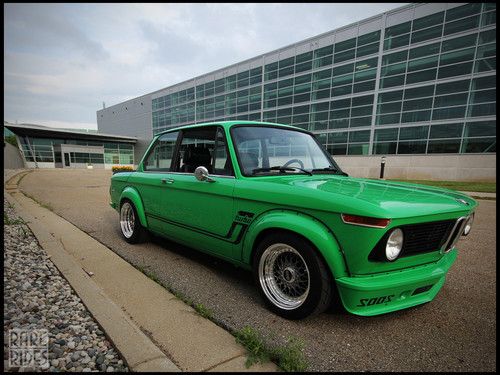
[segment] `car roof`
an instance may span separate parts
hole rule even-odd
[[[157,134],[157,137],[165,133],[180,130],[192,128],[204,127],[217,125],[227,129],[231,127],[236,125],[259,126],[265,125],[276,126],[298,130],[303,132],[307,132],[309,131],[293,126],[284,124],[256,121],[234,120],[232,121],[210,122],[204,123],[200,123],[188,125],[181,126],[165,130]]]

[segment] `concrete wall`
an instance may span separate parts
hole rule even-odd
[[[439,180],[456,181],[486,181],[496,182],[496,154],[465,154],[461,155],[455,154],[453,155],[386,155],[384,178],[391,179]],[[380,174],[381,155],[376,156],[334,156],[335,160],[343,170],[353,177],[378,178]]]
[[[21,169],[25,167],[23,159],[20,152],[18,148],[14,146],[9,143],[4,142],[4,169]]]

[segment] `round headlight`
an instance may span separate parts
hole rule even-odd
[[[403,232],[400,228],[395,228],[391,233],[388,238],[386,246],[386,258],[390,261],[394,261],[399,255],[402,249],[403,243]]]
[[[467,236],[470,232],[474,219],[474,214],[472,214],[467,221],[465,227],[464,226],[463,236]]]

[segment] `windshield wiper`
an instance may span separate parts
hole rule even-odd
[[[252,174],[255,174],[259,172],[278,170],[282,173],[286,171],[297,171],[297,170],[309,175],[312,176],[312,173],[302,168],[298,167],[288,167],[276,166],[272,166],[274,167],[257,168],[252,170]]]
[[[331,171],[337,173],[341,175],[348,176],[348,174],[340,170],[335,168],[332,166],[327,166],[329,167],[313,169],[312,170],[311,172],[320,171]]]

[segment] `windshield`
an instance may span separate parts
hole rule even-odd
[[[322,171],[339,172],[339,168],[313,137],[309,134],[291,129],[272,127],[238,126],[231,129],[234,146],[236,150],[241,172],[247,176],[275,173],[309,173],[313,171]]]

